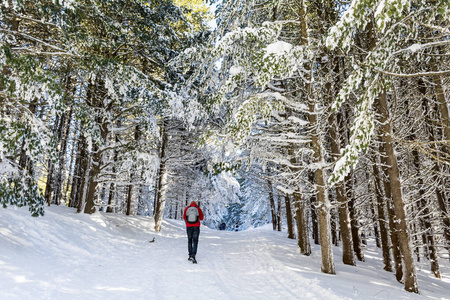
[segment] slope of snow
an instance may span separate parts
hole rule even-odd
[[[395,281],[394,275],[382,270],[381,252],[370,244],[366,250],[366,263],[359,262],[357,267],[343,265],[340,261],[340,248],[334,247],[337,275],[327,275],[320,272],[320,249],[314,245],[312,257],[300,256],[295,240],[287,240],[285,232],[274,232],[268,227],[240,232],[218,231],[202,227],[196,266],[187,261],[187,239],[182,221],[164,220],[161,234],[153,232],[153,218],[97,213],[92,215],[78,214],[70,207],[47,207],[45,217],[31,218],[26,208],[14,208],[0,209],[0,299],[224,299],[440,299],[450,299],[450,268],[448,262],[442,262],[443,279],[434,279],[428,269],[428,264],[419,265],[418,271],[421,296],[403,291],[403,286]],[[149,243],[154,237],[156,242]]]

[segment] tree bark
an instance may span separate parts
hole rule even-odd
[[[77,159],[76,156],[78,144],[76,140],[77,135],[79,128],[78,130],[78,126],[79,122],[75,121],[75,127],[73,135],[74,136],[72,144],[72,148],[70,158],[70,164],[68,178],[63,193],[63,200],[69,207],[73,207],[71,201],[72,203],[72,192],[70,193],[69,198],[70,199],[67,199],[67,195],[70,187],[71,191],[73,189],[75,184],[75,180],[74,180],[76,172],[75,170],[77,165],[76,164]]]
[[[377,215],[375,211],[375,208],[376,204],[372,201],[370,201],[370,205],[373,223],[374,235],[376,243],[376,246],[377,248],[381,248],[381,242],[380,231],[378,225],[377,219]]]
[[[88,178],[89,180],[89,175],[90,157],[88,157],[86,137],[85,138],[84,133],[81,133],[81,138],[80,161],[80,166],[79,173],[80,179],[79,177],[80,183],[79,188],[77,188],[76,202],[77,204],[77,212],[79,213],[83,211],[83,207],[85,200],[85,194],[87,187],[89,183]]]
[[[448,251],[450,257],[450,219],[446,205],[445,200],[445,193],[440,189],[436,187],[435,192],[437,200],[441,215],[441,218],[444,226],[444,235],[446,242],[446,247]],[[440,171],[436,163],[435,167],[435,171]]]
[[[89,154],[92,160],[91,163],[92,167],[89,179],[89,185],[84,212],[90,214],[95,213],[95,197],[98,184],[98,177],[99,177],[101,168],[103,164],[102,157],[103,159],[103,153],[98,145],[94,143],[93,148],[93,152]],[[91,84],[91,92],[87,95],[94,108],[102,110],[106,110],[103,103],[103,99],[105,96],[105,92],[99,87],[103,84],[100,80],[97,85]],[[102,145],[104,145],[107,143],[109,134],[109,125],[108,121],[100,116],[96,117],[96,122],[99,128]]]
[[[311,253],[310,241],[309,237],[308,222],[306,211],[306,206],[307,206],[306,202],[302,198],[301,192],[297,189],[294,193],[294,203],[296,210],[296,215],[298,238],[298,245],[300,249],[300,253],[304,255],[309,256]]]
[[[115,197],[117,193],[116,188],[117,190],[117,185],[113,182],[111,182],[110,185],[108,199],[108,206],[106,210],[107,213],[110,213],[114,212],[114,208],[115,202],[116,201]],[[112,171],[114,175],[117,172],[116,165],[118,161],[118,151],[117,149],[113,149],[113,162]],[[116,134],[114,138],[116,143],[119,143],[119,138]],[[121,123],[119,119],[117,122],[117,126],[120,127]]]
[[[319,232],[318,216],[317,212],[316,203],[317,205],[316,195],[313,195],[310,200],[310,204],[312,232],[312,237],[315,245],[320,245]]]
[[[336,210],[337,209],[333,208],[330,211],[330,218],[331,232],[331,236],[332,244],[337,247],[339,246],[339,241],[338,234]],[[330,201],[331,204],[334,205],[334,201],[332,198],[331,193],[329,193]]]
[[[443,149],[449,159],[450,157],[450,128],[449,111],[442,86],[441,79],[439,76],[433,76],[433,80],[435,84],[436,95],[439,105],[439,111],[443,127],[444,135],[446,141],[444,145]],[[437,71],[436,65],[433,65],[433,71]]]
[[[67,143],[70,130],[70,125],[72,118],[73,110],[71,108],[68,114],[68,118],[67,122],[63,122],[60,127],[61,127],[61,132],[60,141],[61,141],[59,153],[58,165],[59,167],[56,174],[55,179],[55,191],[54,196],[55,202],[58,206],[62,198],[63,182],[63,174],[66,169],[66,165]]]
[[[286,212],[287,224],[288,238],[291,239],[296,239],[294,227],[294,223],[291,205],[291,200],[289,195],[285,195],[285,200]]]
[[[111,213],[114,212],[113,206],[115,205],[115,190],[116,186],[113,182],[111,183],[110,184],[108,196],[108,205],[106,211],[107,213]]]
[[[134,185],[133,181],[135,176],[136,170],[136,166],[134,163],[130,171],[130,183],[128,187],[127,199],[126,214],[127,215],[134,215],[135,205],[135,200],[134,200],[136,197],[133,198],[133,192],[136,188]],[[134,139],[136,142],[140,141],[141,137],[141,130],[140,125],[136,125],[135,130]]]
[[[317,117],[315,113],[315,103],[309,103],[309,120],[311,127],[311,138],[314,155],[314,163],[319,165],[315,171],[315,181],[317,193],[319,231],[321,249],[322,261],[322,272],[329,274],[335,274],[334,259],[333,260],[332,246],[330,234],[331,229],[330,218],[330,204],[325,183],[325,177],[322,163],[323,165],[322,147],[317,130]]]
[[[357,220],[357,216],[355,206],[355,201],[353,195],[353,182],[352,173],[351,173],[345,177],[345,184],[346,194],[350,217],[350,225],[353,244],[353,248],[357,258],[360,261],[364,261],[364,255],[361,238],[359,232],[359,228]]]
[[[77,141],[77,146],[74,159],[75,160],[75,164],[73,170],[73,172],[71,188],[69,199],[69,207],[77,207],[77,197],[79,189],[79,187],[81,183],[81,172],[82,158],[81,154],[82,144],[80,140]],[[77,138],[80,139],[80,137]]]
[[[270,179],[267,179],[268,192],[269,196],[269,202],[271,210],[272,224],[274,232],[276,229],[277,231],[277,216],[274,198],[273,189],[272,183]]]
[[[156,204],[154,219],[155,219],[155,229],[156,233],[161,231],[162,218],[163,219],[166,200],[167,182],[167,175],[168,177],[166,166],[166,153],[168,140],[168,136],[166,130],[166,125],[164,120],[161,126],[161,139],[160,162],[158,178],[158,184]]]
[[[311,142],[314,154],[314,163],[317,164],[317,168],[314,173],[317,194],[318,219],[322,261],[322,272],[329,274],[335,274],[334,260],[332,251],[332,247],[330,233],[330,205],[325,184],[326,183],[323,164],[324,160],[322,154],[322,145],[317,130],[318,122],[316,113],[315,104],[313,101],[309,101],[308,106],[309,115],[308,116],[311,129]],[[300,30],[301,44],[305,46],[309,46],[308,34],[307,17],[304,0],[299,1],[297,6],[300,25]],[[310,82],[305,84],[307,99],[313,98]],[[311,71],[313,66],[308,66]]]
[[[134,205],[133,200],[133,183],[132,185],[133,178],[133,174],[131,174],[130,177],[130,183],[128,186],[127,196],[126,209],[126,216],[133,215],[133,209]]]
[[[434,232],[431,221],[430,217],[431,213],[428,207],[430,205],[422,198],[420,202],[421,208],[423,215],[422,219],[424,227],[425,227],[426,231],[424,234],[425,240],[425,245],[427,246],[429,255],[431,271],[432,271],[436,278],[441,278],[438,254],[436,242],[434,236]],[[420,194],[423,198],[425,192],[422,190]]]
[[[388,211],[389,222],[390,232],[394,262],[396,280],[399,282],[402,282],[403,276],[403,263],[400,248],[398,232],[399,232],[397,223],[395,221],[395,212],[393,206],[391,188],[389,181],[389,175],[387,158],[385,155],[384,145],[380,142],[380,151],[381,155],[380,157],[382,165],[383,175],[384,178],[383,183],[384,190],[385,192],[386,204]]]
[[[279,193],[277,193],[277,227],[277,231],[282,231],[282,201],[281,197]]]
[[[377,201],[376,205],[377,209],[378,219],[380,230],[381,244],[383,256],[384,270],[392,273],[392,265],[390,253],[389,236],[388,222],[386,219],[386,214],[385,203],[382,192],[380,172],[374,154],[373,159],[372,165],[374,177],[375,191],[376,201]]]
[[[178,220],[178,200],[175,204],[175,220]]]
[[[92,160],[90,172],[89,177],[89,185],[84,208],[84,213],[86,213],[91,214],[95,212],[95,203],[94,201],[98,183],[97,179],[100,172],[100,153],[98,152],[98,148],[96,145],[94,148],[94,154],[92,158],[91,157]]]
[[[418,293],[418,285],[416,271],[413,257],[410,245],[410,236],[406,218],[405,204],[402,195],[400,177],[396,155],[394,149],[391,124],[389,118],[389,112],[386,99],[386,93],[384,92],[379,95],[378,102],[383,132],[382,138],[385,146],[389,176],[396,221],[398,225],[399,230],[398,234],[400,246],[400,250],[403,257],[405,272],[405,291]]]
[[[351,232],[351,226],[350,215],[346,196],[344,186],[342,183],[338,183],[335,187],[336,195],[338,206],[339,224],[342,241],[342,251],[343,249],[342,259],[343,263],[349,265],[357,265],[354,258],[353,239]],[[331,148],[332,155],[335,161],[341,156],[340,149],[340,140],[337,133],[337,124],[334,114],[329,119],[329,129]]]
[[[46,185],[44,197],[47,204],[49,206],[51,205],[53,196],[54,178],[54,168],[55,170],[54,164],[51,158],[49,158],[48,163],[48,169]],[[63,121],[64,118],[57,115],[55,121],[54,128],[54,132],[58,132],[58,131],[61,126],[60,127],[60,122],[64,122]]]

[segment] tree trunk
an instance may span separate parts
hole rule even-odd
[[[338,219],[337,210],[336,208],[332,208],[330,211],[331,232],[332,240],[332,244],[337,247],[339,247],[339,243],[340,237],[339,239],[340,234],[338,230],[338,225],[337,227]],[[331,204],[335,206],[335,202],[330,200]]]
[[[329,274],[335,274],[335,271],[330,234],[330,214],[329,210],[330,204],[327,196],[324,177],[322,168],[321,169],[316,170],[316,182],[318,191],[317,195],[319,204],[318,209],[319,230],[321,250],[322,260],[322,272]]]
[[[48,163],[48,169],[46,185],[44,197],[47,204],[49,207],[51,204],[52,197],[53,179],[54,165],[50,158],[49,160]]]
[[[446,205],[445,200],[446,197],[444,192],[436,186],[435,191],[435,192],[440,211],[444,229],[444,235],[446,242],[446,247],[448,251],[450,257],[450,219]],[[435,168],[439,169],[436,163]]]
[[[372,217],[373,224],[374,234],[376,245],[377,248],[381,248],[381,238],[379,228],[378,229],[377,215],[375,211],[375,208],[376,204],[372,201],[370,201],[370,205]]]
[[[267,179],[268,190],[269,196],[269,200],[271,211],[272,220],[273,230],[275,231],[277,228],[277,216],[274,198],[273,189],[272,183],[270,179]]]
[[[376,200],[377,200],[376,206],[377,208],[378,219],[380,230],[381,244],[383,256],[384,270],[392,273],[392,264],[390,255],[389,234],[388,224],[386,219],[386,215],[385,202],[383,197],[381,185],[380,181],[381,179],[379,170],[374,154],[372,163],[374,178]]]
[[[91,157],[91,165],[92,167],[90,172],[89,181],[88,194],[87,192],[86,203],[84,209],[85,213],[91,214],[95,212],[95,197],[98,185],[98,178],[100,174],[100,170],[103,163],[102,160],[103,153],[100,149],[99,146],[94,144],[93,149],[93,153]],[[109,132],[108,125],[106,122],[102,122],[101,120],[97,120],[100,128],[100,135],[104,143],[106,143]]]
[[[439,265],[438,260],[433,259],[432,257],[438,258],[439,257],[438,252],[438,247],[434,238],[434,232],[432,231],[430,232],[422,233],[422,243],[423,247],[424,255],[425,258],[430,261],[430,268],[436,278],[441,278]],[[433,245],[430,248],[429,245]],[[431,237],[433,239],[428,239]]]
[[[154,194],[153,205],[152,210],[153,208],[153,214],[152,212],[153,217],[155,216],[156,212],[157,201],[158,197],[159,185],[160,178],[159,175],[155,177],[155,185]],[[161,173],[159,168],[158,166],[157,174]]]
[[[422,222],[426,230],[424,234],[425,245],[428,247],[429,258],[431,263],[431,270],[436,278],[441,278],[438,257],[438,253],[436,244],[434,236],[434,231],[432,226],[431,217],[431,212],[429,209],[429,203],[427,203],[425,194],[423,178],[420,174],[421,167],[420,164],[420,159],[418,151],[414,149],[413,154],[414,158],[414,162],[418,174],[419,194],[420,198],[419,205],[420,205],[419,210],[421,212],[421,216]]]
[[[356,265],[354,254],[353,243],[353,239],[351,231],[351,223],[349,213],[348,204],[345,195],[344,188],[344,184],[337,184],[336,189],[337,199],[339,204],[338,209],[340,229],[342,241],[343,255],[343,263],[349,265]]]
[[[166,125],[164,120],[161,129],[161,140],[160,161],[158,181],[158,184],[156,204],[154,219],[155,219],[155,229],[156,233],[161,231],[161,225],[164,214],[165,205],[166,201],[167,181],[167,175],[168,177],[166,166],[166,153],[168,140],[168,136],[165,127]]]
[[[82,161],[81,150],[83,146],[80,140],[77,143],[77,147],[75,157],[75,166],[74,166],[72,179],[71,190],[69,198],[69,207],[77,207],[77,202],[78,198],[77,197],[81,182],[81,175]],[[80,139],[80,137],[77,138]]]
[[[126,216],[133,215],[133,206],[134,208],[133,201],[133,184],[131,183],[133,180],[133,174],[131,174],[130,177],[130,183],[128,186],[127,200],[126,211]]]
[[[76,200],[77,206],[77,212],[79,213],[83,211],[83,207],[85,202],[85,196],[87,188],[89,184],[89,175],[90,157],[88,157],[87,146],[86,138],[82,132],[81,137],[81,142],[80,161],[81,159],[80,166],[80,184],[77,190]]]
[[[385,144],[387,165],[389,169],[389,177],[395,213],[395,216],[399,231],[398,234],[400,246],[400,250],[403,257],[405,272],[405,291],[418,293],[418,286],[415,266],[410,244],[410,236],[406,218],[405,204],[403,201],[401,187],[400,176],[397,162],[397,158],[394,149],[391,125],[389,119],[389,112],[386,100],[386,92],[380,94],[378,99],[379,109],[383,131],[382,139]]]
[[[297,225],[298,239],[298,243],[300,250],[301,254],[310,255],[311,252],[309,240],[308,225],[305,207],[306,207],[304,202],[300,191],[298,187],[297,188],[293,195],[293,198],[295,210],[295,216]],[[290,144],[287,148],[289,158],[291,165],[297,165],[297,159],[295,155],[295,150],[294,145]],[[286,210],[290,209],[290,202],[289,195],[286,195]],[[286,114],[287,118],[292,115],[291,110],[287,109]],[[295,234],[293,231],[292,235],[295,239]],[[291,232],[290,232],[288,227],[289,236],[291,236]],[[289,216],[287,212],[288,218],[288,224],[289,222]],[[294,221],[292,219],[291,223]]]
[[[344,264],[351,265],[356,265],[354,257],[353,240],[351,232],[351,225],[349,210],[347,200],[345,193],[344,185],[342,183],[338,183],[335,187],[336,195],[338,206],[339,224],[342,241],[342,247],[343,253],[342,260]],[[335,161],[341,156],[340,149],[340,140],[337,133],[337,123],[333,114],[329,119],[329,129],[331,148],[332,155]]]
[[[357,258],[360,261],[364,261],[364,255],[361,238],[359,232],[359,228],[357,220],[357,215],[355,209],[355,201],[353,195],[353,179],[351,173],[345,177],[345,185],[347,201],[349,210],[350,220],[350,225],[353,244],[353,248]]]
[[[51,205],[53,193],[54,171],[54,164],[51,158],[49,158],[48,163],[48,169],[46,185],[44,197],[47,204],[49,206]],[[61,117],[57,114],[56,116],[55,123],[53,128],[54,132],[58,132],[58,128],[60,128],[60,122],[62,122]]]
[[[442,86],[441,80],[440,76],[433,76],[433,80],[435,84],[436,95],[439,105],[439,111],[444,131],[444,135],[446,142],[444,145],[443,149],[447,156],[450,157],[450,128],[449,111]],[[437,71],[436,65],[433,65],[433,71]]]
[[[320,245],[319,234],[319,228],[317,211],[316,204],[317,203],[315,194],[313,195],[310,200],[311,221],[312,225],[312,237],[315,245]]]
[[[294,222],[292,212],[291,204],[291,200],[289,195],[285,195],[286,216],[287,220],[287,224],[288,238],[291,239],[296,239],[294,227]]]
[[[300,253],[307,256],[311,255],[311,250],[309,236],[308,224],[308,220],[306,210],[307,203],[302,199],[302,195],[298,189],[294,194],[294,203],[296,210],[296,215],[298,238],[298,245],[300,249]]]
[[[108,199],[108,206],[106,210],[107,213],[111,213],[114,212],[114,208],[115,202],[116,201],[115,196],[117,193],[117,185],[113,182],[111,182],[110,185]],[[117,149],[113,149],[113,162],[112,173],[114,174],[117,172],[116,165],[118,161],[118,151]],[[114,138],[116,143],[119,143],[119,136],[117,135],[116,134]],[[117,126],[120,127],[121,123],[119,119],[117,122]]]
[[[76,166],[77,159],[75,155],[78,145],[76,141],[78,130],[78,126],[79,122],[75,121],[75,127],[73,135],[74,136],[72,144],[72,148],[70,158],[70,164],[68,177],[65,188],[63,192],[64,198],[63,196],[63,201],[70,207],[71,207],[72,197],[71,198],[72,192],[69,196],[69,199],[67,199],[67,195],[70,187],[71,191],[73,189],[75,184],[75,180],[74,180],[76,172],[75,170],[77,165]],[[75,164],[75,169],[74,167]]]
[[[277,227],[277,231],[282,231],[282,201],[281,197],[279,193],[277,193]]]
[[[389,222],[390,232],[394,262],[395,270],[396,270],[395,274],[397,282],[402,282],[403,276],[403,264],[398,233],[398,226],[395,220],[395,212],[393,206],[391,188],[389,181],[389,173],[387,165],[387,158],[385,155],[384,145],[380,142],[380,150],[381,156],[380,156],[384,178],[383,183],[385,194],[386,200],[386,204],[388,211]]]
[[[91,162],[92,167],[90,176],[89,187],[88,193],[86,199],[86,203],[84,211],[86,213],[91,214],[95,212],[95,197],[98,184],[98,179],[103,162],[102,160],[103,154],[99,146],[94,144],[93,149],[92,160],[92,164]],[[96,121],[99,126],[101,139],[106,145],[109,133],[109,124],[104,121],[100,119]]]
[[[174,216],[175,220],[178,220],[178,213],[179,205],[179,201],[177,201],[175,205],[175,214]]]
[[[133,183],[133,179],[136,175],[135,176],[136,170],[136,166],[135,164],[131,167],[130,176],[130,183],[128,187],[127,199],[126,214],[127,215],[134,215],[135,205],[135,200],[134,200],[136,197],[133,198],[133,190],[136,189]],[[137,142],[140,141],[141,137],[141,129],[139,124],[135,128],[134,140]]]
[[[70,125],[72,118],[73,111],[71,107],[69,113],[67,122],[62,122],[61,126],[61,134],[60,139],[61,143],[60,146],[58,164],[59,167],[56,174],[55,179],[55,191],[54,196],[55,202],[58,206],[62,198],[63,182],[63,174],[66,169],[66,165],[67,143],[70,130]]]
[[[115,190],[116,186],[113,182],[111,183],[110,184],[108,198],[108,205],[106,211],[107,213],[111,213],[114,212],[113,206],[115,205],[115,199],[114,194],[115,196]]]
[[[98,147],[96,145],[94,148],[94,154],[92,158],[91,168],[89,174],[90,172],[88,179],[89,185],[84,208],[84,213],[86,213],[91,214],[95,212],[95,196],[98,184],[98,183],[97,179],[100,171],[100,155],[98,151]]]
[[[330,205],[327,193],[325,176],[324,171],[324,161],[322,151],[323,150],[319,135],[317,131],[318,123],[316,112],[316,103],[310,100],[308,104],[308,117],[311,129],[311,142],[314,155],[314,162],[317,166],[314,174],[315,178],[318,214],[319,232],[321,248],[322,264],[322,272],[329,274],[335,274],[335,270],[330,233]],[[300,27],[301,44],[305,46],[309,44],[308,36],[307,15],[304,0],[297,2],[297,5]],[[305,86],[307,99],[313,99],[314,97],[311,88],[311,84],[307,82]],[[312,65],[306,68],[312,70]]]
[[[309,121],[312,128],[311,133],[311,138],[314,155],[314,163],[319,165],[316,170],[315,171],[315,181],[317,193],[319,233],[322,259],[322,272],[329,274],[335,274],[334,259],[333,260],[332,246],[330,234],[331,229],[330,218],[330,204],[325,183],[324,167],[320,165],[323,164],[322,147],[317,131],[317,118],[314,103],[309,103]]]

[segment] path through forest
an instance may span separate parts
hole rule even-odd
[[[320,272],[319,248],[315,248],[311,257],[300,256],[295,240],[286,239],[286,232],[274,232],[268,227],[239,232],[213,230],[202,226],[198,254],[198,264],[194,265],[187,260],[187,241],[183,222],[171,220],[164,221],[162,233],[153,232],[153,220],[148,217],[128,217],[116,214],[97,213],[92,215],[78,214],[69,207],[51,207],[46,209],[46,216],[38,218],[30,217],[26,208],[11,208],[0,210],[0,299],[184,299],[425,299],[445,299],[450,289],[449,268],[445,265],[443,280],[432,279],[432,275],[423,270],[419,272],[422,295],[412,295],[402,290],[403,286],[396,282],[393,275],[382,270],[381,254],[375,249],[366,248],[366,262],[356,267],[345,266],[339,262],[340,249],[335,247],[337,275],[327,275]]]

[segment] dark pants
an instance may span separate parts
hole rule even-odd
[[[186,230],[187,230],[188,242],[188,248],[189,256],[195,256],[197,252],[198,241],[200,232],[200,227],[187,227]]]

